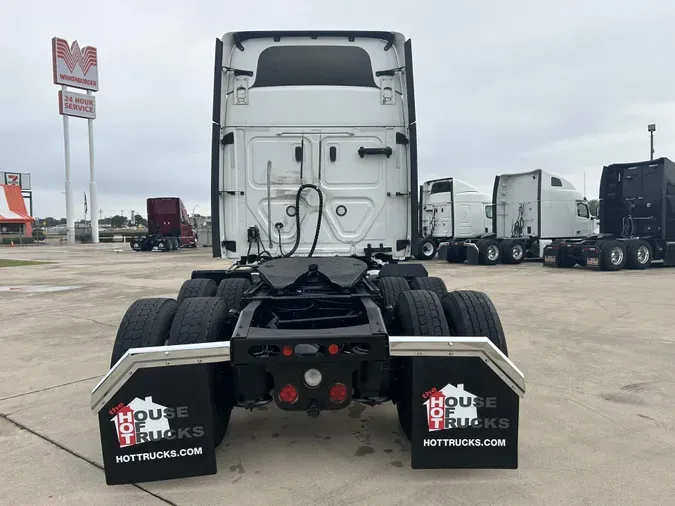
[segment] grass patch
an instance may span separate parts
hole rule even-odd
[[[54,263],[52,262],[22,260],[0,259],[0,268],[7,267],[29,266],[32,265],[40,265]]]

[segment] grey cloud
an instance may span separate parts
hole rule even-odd
[[[454,175],[489,192],[495,173],[540,168],[557,171],[581,188],[586,171],[589,198],[597,193],[597,179],[603,164],[647,157],[646,123],[657,121],[657,154],[666,155],[672,146],[675,93],[670,57],[675,51],[670,22],[675,16],[675,4],[666,0],[645,2],[622,0],[547,2],[526,0],[455,3],[436,1],[401,2],[393,0],[332,2],[329,16],[324,2],[296,0],[292,2],[250,1],[243,5],[211,1],[128,1],[67,7],[49,2],[17,3],[3,9],[3,46],[15,48],[0,54],[0,68],[13,70],[14,78],[6,81],[0,100],[0,168],[32,172],[36,195],[36,213],[64,216],[62,122],[57,112],[56,87],[51,82],[50,38],[58,36],[99,47],[101,91],[97,93],[99,116],[95,123],[96,159],[101,205],[105,212],[143,208],[146,196],[181,195],[189,209],[198,204],[202,213],[209,210],[210,127],[213,41],[227,31],[239,29],[308,28],[394,29],[414,38],[421,179]],[[88,162],[85,120],[72,119],[71,123],[74,195],[88,190]]]

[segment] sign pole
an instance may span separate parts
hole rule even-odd
[[[98,205],[97,198],[97,188],[95,180],[95,166],[94,147],[93,124],[93,119],[89,118],[88,121],[89,158],[90,172],[90,203],[92,210],[96,210]],[[99,243],[99,235],[98,218],[95,212],[91,212],[91,227],[92,243]],[[92,92],[88,90],[87,95],[92,97]]]
[[[71,180],[70,153],[69,119],[67,115],[63,115],[64,137],[65,163],[65,187],[66,203],[67,239],[69,244],[75,244],[75,239],[74,220],[72,188]],[[62,92],[66,92],[67,89],[65,85],[62,85]]]

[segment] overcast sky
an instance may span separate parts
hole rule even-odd
[[[113,2],[5,2],[0,17],[0,67],[3,71],[0,109],[0,170],[32,173],[36,216],[65,217],[63,131],[51,66],[51,38],[55,36],[98,47],[100,90],[97,94],[98,118],[94,120],[99,206],[107,216],[133,209],[144,212],[147,196],[182,196],[188,211],[209,212],[210,144],[214,39],[227,31],[258,29],[372,29],[400,31],[413,39],[421,180],[453,175],[490,192],[495,174],[540,168],[558,173],[583,190],[584,172],[588,198],[595,198],[602,164],[648,159],[649,151],[648,123],[657,123],[656,156],[675,156],[675,35],[675,0],[564,0],[484,0],[475,2],[375,0],[342,1],[268,0],[226,1],[117,0]],[[89,183],[86,119],[71,119],[71,150],[76,219],[83,218],[82,195]]]

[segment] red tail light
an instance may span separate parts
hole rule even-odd
[[[337,383],[331,387],[329,393],[329,397],[333,402],[338,403],[344,402],[347,397],[347,387],[343,384]]]
[[[298,392],[296,388],[292,385],[288,384],[281,388],[279,392],[279,398],[282,402],[287,403],[294,403],[298,398]]]
[[[338,353],[339,352],[339,348],[337,344],[330,344],[328,347],[328,352],[332,355],[334,355]]]
[[[284,346],[282,350],[283,355],[286,357],[290,357],[293,353],[293,348],[290,346]]]

